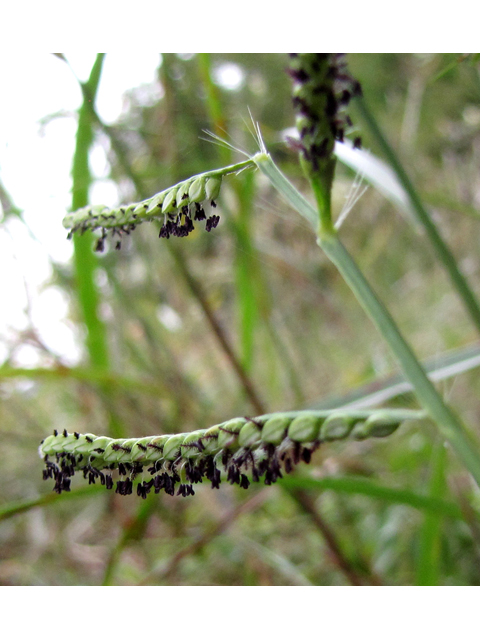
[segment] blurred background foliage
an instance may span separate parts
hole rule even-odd
[[[34,328],[19,334],[0,370],[1,462],[0,583],[7,585],[166,585],[213,585],[480,584],[479,497],[467,474],[427,422],[408,425],[386,440],[322,446],[311,462],[274,487],[254,486],[247,491],[224,484],[217,492],[200,485],[191,499],[151,494],[145,502],[135,496],[123,497],[75,481],[72,493],[56,496],[42,479],[37,443],[54,429],[127,437],[193,430],[239,415],[340,404],[354,391],[361,397],[385,384],[398,370],[389,352],[331,264],[322,256],[306,223],[283,203],[257,172],[226,178],[219,202],[221,225],[210,234],[196,232],[186,239],[159,240],[157,225],[141,225],[116,252],[111,242],[104,254],[93,254],[94,237],[89,233],[76,241],[73,261],[54,265],[54,285],[69,297],[69,318],[84,355],[77,366],[68,366],[39,341]],[[128,108],[116,123],[105,126],[89,105],[87,91],[96,92],[94,72],[84,88],[87,101],[79,120],[87,137],[77,139],[74,203],[81,207],[89,187],[88,134],[107,151],[110,174],[117,184],[119,203],[143,198],[187,177],[240,159],[235,152],[204,139],[206,129],[253,153],[257,149],[249,128],[250,112],[260,124],[268,148],[286,175],[309,197],[294,151],[284,143],[284,132],[294,124],[285,54],[163,54],[158,60],[158,101],[145,107],[144,87],[133,89],[124,97]],[[349,54],[350,71],[362,83],[365,99],[407,170],[475,292],[479,294],[480,176],[480,82],[478,57],[459,54]],[[446,351],[477,346],[478,337],[418,225],[370,186],[343,224],[341,235],[421,358],[441,358]],[[480,418],[478,373],[475,369],[439,383],[446,398],[475,426]],[[338,163],[334,193],[334,208],[339,214],[355,175]],[[38,350],[43,365],[26,372],[15,362],[15,350],[24,340]],[[380,154],[354,108],[351,115],[367,149]],[[417,407],[412,394],[391,398],[388,406]],[[16,211],[4,209],[4,222]],[[95,70],[101,83],[101,58]]]

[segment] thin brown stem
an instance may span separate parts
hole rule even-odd
[[[206,297],[200,284],[191,273],[187,266],[185,257],[179,249],[172,244],[169,245],[172,254],[181,273],[191,292],[198,302],[202,309],[205,315],[214,335],[235,372],[253,408],[258,415],[266,412],[265,406],[259,397],[252,381],[244,369],[231,344],[223,328],[212,309]]]
[[[308,513],[315,525],[321,533],[329,550],[331,558],[338,568],[353,586],[362,586],[366,583],[377,586],[381,585],[380,579],[371,571],[368,572],[368,576],[359,575],[358,573],[344,553],[333,531],[315,507],[313,500],[309,497],[307,493],[301,490],[292,490],[288,492],[302,508],[302,509]],[[362,564],[366,564],[363,560]]]
[[[183,559],[199,551],[213,540],[224,531],[243,513],[252,511],[260,507],[267,498],[269,494],[268,490],[264,490],[259,492],[251,498],[234,508],[223,518],[201,536],[192,542],[191,544],[180,550],[172,557],[166,565],[155,571],[155,569],[145,576],[139,584],[144,586],[154,575],[156,583],[167,580],[174,575]]]

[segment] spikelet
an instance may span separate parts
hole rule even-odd
[[[192,486],[205,480],[210,482],[212,488],[218,488],[223,480],[247,489],[251,482],[262,482],[267,485],[274,483],[301,461],[310,462],[312,454],[322,442],[344,439],[364,439],[370,437],[384,437],[393,433],[403,421],[425,417],[424,412],[382,409],[370,411],[310,411],[267,414],[255,418],[239,417],[209,428],[186,433],[138,438],[116,439],[88,434],[56,432],[42,441],[38,452],[45,464],[42,478],[55,480],[54,492],[70,491],[71,478],[80,471],[90,484],[98,482],[122,496],[134,492],[134,481],[140,475],[136,490],[138,496],[145,498],[150,491],[187,496],[195,494]],[[113,478],[114,471],[119,477],[115,482]]]

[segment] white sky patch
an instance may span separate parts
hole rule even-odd
[[[2,213],[0,208],[0,301],[0,364],[6,356],[5,344],[11,344],[15,335],[28,328],[26,284],[32,320],[41,338],[53,352],[72,364],[78,361],[80,354],[76,337],[67,319],[68,302],[59,289],[45,285],[52,276],[51,261],[67,264],[72,258],[72,243],[66,240],[66,231],[62,225],[62,220],[71,203],[71,170],[77,124],[76,113],[81,104],[81,92],[71,69],[61,60],[50,54],[25,52],[18,50],[0,70],[0,81],[6,98],[2,99],[0,125],[0,179],[16,206],[23,210],[23,216],[35,238],[34,240],[19,220],[2,221]],[[161,60],[160,54],[130,51],[126,53],[107,54],[104,62],[97,103],[98,114],[109,124],[121,117],[129,103],[124,94],[131,88],[142,86],[139,98],[149,104],[159,99],[163,92],[157,80],[157,69]],[[92,153],[91,164],[95,176],[99,179],[92,187],[91,198],[109,205],[118,204],[118,188],[108,177],[108,165],[104,146],[99,142]],[[87,79],[95,58],[93,54],[66,54],[74,73],[83,81]],[[30,346],[15,353],[20,366],[36,366],[41,363]]]

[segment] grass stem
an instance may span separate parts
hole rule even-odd
[[[480,331],[480,304],[459,268],[456,260],[445,241],[440,234],[428,211],[424,206],[417,192],[409,178],[398,157],[386,139],[373,116],[370,112],[363,99],[357,99],[355,103],[365,123],[396,174],[400,182],[408,195],[413,213],[423,227],[440,261],[446,270],[464,306],[476,328]]]

